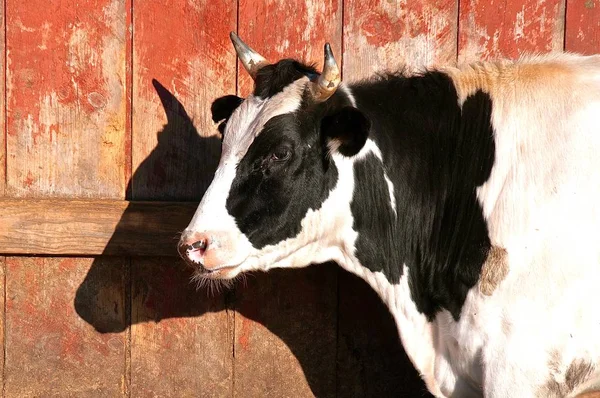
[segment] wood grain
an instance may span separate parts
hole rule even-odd
[[[133,176],[128,190],[130,198],[137,200],[182,200],[198,202],[211,181],[220,156],[220,139],[215,136],[217,129],[211,118],[210,107],[213,100],[222,95],[235,93],[235,56],[227,34],[236,27],[236,1],[203,2],[180,0],[175,1],[161,0],[136,2],[133,15],[133,137],[132,146]],[[232,355],[233,315],[225,309],[223,295],[208,298],[205,291],[198,291],[190,283],[190,272],[175,258],[133,258],[132,266],[131,391],[135,396],[193,397],[230,397],[233,382]],[[190,222],[191,214],[187,213],[180,231]]]
[[[131,188],[131,198],[139,200],[199,200],[211,181],[220,155],[220,140],[214,136],[218,132],[211,118],[210,107],[213,100],[225,94],[235,94],[235,55],[229,40],[229,31],[235,30],[236,16],[236,1],[195,2],[182,0],[137,1],[134,12],[133,123],[132,155],[134,172]]]
[[[460,2],[459,19],[459,62],[468,62],[498,58],[500,57],[513,59],[524,53],[542,53],[555,50],[559,51],[563,49],[564,29],[565,0],[549,0],[545,1],[531,0],[466,0]]]
[[[73,7],[60,2],[7,0],[7,113],[7,195],[23,197],[37,197],[41,196],[66,197],[124,198],[128,168],[126,164],[127,141],[125,129],[126,109],[126,6],[128,2],[121,0],[81,0]]]
[[[4,196],[6,177],[6,150],[5,141],[6,137],[5,112],[5,66],[6,48],[0,49],[0,196]],[[4,325],[5,317],[5,300],[6,294],[5,277],[5,258],[0,256],[0,295],[3,295],[0,298],[0,348],[0,352],[4,352],[5,346],[4,336],[5,329]],[[5,0],[0,0],[0,43],[5,43]],[[3,354],[0,360],[0,385],[4,387],[4,366],[5,358]]]
[[[565,50],[585,54],[596,54],[600,53],[600,0],[567,0],[566,9],[565,38]]]
[[[99,334],[79,317],[72,305],[76,290],[92,260],[88,258],[43,258],[7,257],[6,264],[7,297],[6,302],[6,342],[5,397],[56,396],[72,396],[101,397],[121,395],[124,389],[126,334]],[[126,321],[123,270],[127,261],[117,258],[104,258],[96,261],[97,266],[107,267],[116,288],[93,298],[116,314],[123,326]]]
[[[342,39],[342,0],[276,0],[267,2],[258,0],[239,0],[239,19],[238,34],[243,40],[271,62],[276,62],[282,58],[293,58],[310,63],[315,63],[320,71],[323,65],[323,47],[326,41],[330,43],[336,59],[341,63],[342,55],[341,43]],[[238,89],[243,97],[252,91],[253,84],[252,80],[240,64],[238,68]]]
[[[0,349],[3,354],[0,360],[0,386],[4,386],[4,379],[5,357],[4,353],[5,351],[5,320],[6,316],[5,309],[5,298],[7,293],[6,288],[5,279],[5,275],[6,257],[0,257],[0,295],[1,293],[0,302]]]
[[[131,391],[136,396],[185,397],[230,397],[233,383],[232,359],[233,315],[225,306],[225,295],[210,294],[204,289],[196,290],[196,284],[190,283],[191,273],[182,263],[171,258],[134,259],[132,269],[133,290],[132,295],[131,362]]]
[[[275,270],[268,273],[248,276],[245,286],[238,285],[235,302],[236,316],[235,321],[234,370],[235,376],[234,397],[334,397],[336,393],[336,373],[337,275],[336,265],[328,264],[293,270]]]
[[[5,94],[6,82],[6,71],[5,67],[6,55],[6,49],[4,45],[5,41],[5,0],[0,0],[0,43],[3,43],[2,48],[0,51],[0,196],[4,196],[6,181],[6,99]]]
[[[11,254],[80,255],[84,256],[93,255],[177,256],[176,247],[178,233],[186,227],[194,212],[197,205],[193,203],[131,202],[112,200],[42,199],[2,199],[0,203],[0,253]]]
[[[438,64],[454,63],[456,59],[457,25],[458,0],[448,0],[438,1],[430,0],[415,2],[397,0],[393,1],[383,0],[345,0],[344,25],[344,56],[343,71],[344,79],[349,80],[364,78],[383,70],[396,71],[405,67],[417,69]]]

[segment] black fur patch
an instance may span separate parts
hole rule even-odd
[[[338,152],[343,155],[350,157],[356,155],[363,147],[367,140],[370,129],[370,121],[357,109],[351,106],[345,106],[334,113],[325,117],[321,124],[322,134],[329,140],[337,140],[339,145]]]
[[[260,248],[296,236],[301,230],[301,221],[309,209],[319,209],[337,181],[337,170],[333,164],[326,162],[325,150],[314,127],[316,123],[311,114],[301,112],[276,116],[266,123],[263,130],[256,138],[237,168],[236,175],[226,205],[227,210],[235,219],[242,233],[246,235],[255,248]],[[288,160],[282,161],[273,160],[273,155],[281,152],[283,148],[290,148],[292,155]]]
[[[357,161],[354,165],[355,181],[357,182],[351,204],[351,210],[354,217],[353,229],[360,232],[356,242],[356,255],[362,265],[373,271],[382,271],[390,281],[397,282],[401,275],[402,269],[396,265],[402,261],[396,246],[397,232],[397,225],[395,215],[391,205],[389,191],[381,161],[371,153],[362,160]]]
[[[357,254],[365,266],[375,271],[382,269],[391,282],[397,283],[404,263],[410,268],[409,281],[413,297],[418,309],[432,319],[439,309],[446,308],[457,320],[469,289],[477,282],[490,245],[487,229],[475,190],[489,178],[494,160],[495,147],[491,122],[492,101],[486,93],[478,92],[468,98],[461,109],[457,103],[457,94],[450,77],[438,72],[430,72],[419,77],[386,76],[374,81],[361,83],[352,88],[359,109],[371,119],[373,125],[371,136],[381,149],[385,164],[381,165],[394,185],[397,208],[397,218],[395,227],[383,223],[379,228],[372,225],[363,226],[357,221],[359,236],[366,234],[357,241]],[[367,186],[356,190],[352,209],[356,218],[367,217],[381,218],[381,214],[388,213],[389,196],[378,173],[373,172],[372,160],[365,165],[357,165],[356,187]],[[373,254],[377,246],[365,242],[379,242],[380,254]],[[388,263],[383,265],[372,264],[372,257]],[[388,245],[392,245],[397,253],[390,255]]]
[[[244,99],[235,95],[227,95],[216,99],[211,106],[212,121],[216,123],[228,119],[234,111],[244,100]]]
[[[265,66],[258,70],[256,79],[255,80],[254,95],[263,98],[268,98],[273,96],[282,91],[287,86],[293,82],[305,76],[313,76],[317,75],[316,69],[312,66],[304,64],[292,59],[284,59],[275,64]]]
[[[223,136],[226,127],[226,123],[232,114],[235,110],[244,100],[244,99],[235,95],[228,95],[218,98],[212,103],[211,108],[212,119],[214,123],[221,122],[218,126],[218,129],[222,136]]]

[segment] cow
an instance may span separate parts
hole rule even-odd
[[[229,281],[248,271],[266,271],[273,268],[293,268],[331,261],[366,281],[387,305],[396,323],[404,349],[432,394],[438,397],[571,397],[600,385],[600,63],[600,57],[565,53],[525,56],[513,61],[483,62],[380,74],[345,85],[329,44],[325,44],[323,71],[292,58],[270,63],[232,32],[230,36],[240,61],[255,82],[252,93],[245,98],[229,94],[212,102],[212,117],[222,135],[222,153],[216,174],[178,245],[178,250],[199,279]]]

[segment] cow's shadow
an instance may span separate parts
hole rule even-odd
[[[318,397],[341,396],[427,396],[424,385],[410,364],[401,346],[395,325],[388,311],[372,290],[363,282],[332,264],[321,265],[292,270],[275,270],[265,274],[253,274],[247,280],[224,292],[212,295],[190,283],[190,272],[177,257],[159,258],[132,258],[116,270],[115,262],[97,258],[77,291],[74,301],[75,308],[80,317],[102,333],[120,333],[134,324],[178,317],[200,317],[208,313],[235,310],[236,316],[260,323],[287,345],[300,364],[313,394]],[[220,151],[220,139],[200,137],[182,104],[160,83],[152,81],[167,115],[167,123],[158,134],[158,144],[137,169],[128,185],[128,198],[138,200],[162,200],[199,201],[211,180],[217,164]],[[248,348],[249,340],[242,328],[236,328],[234,344],[240,349]],[[117,225],[113,238],[123,233]],[[177,241],[173,239],[173,255]],[[179,231],[173,230],[174,238]]]

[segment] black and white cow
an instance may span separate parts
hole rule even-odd
[[[223,133],[222,155],[216,175],[179,243],[179,252],[196,270],[198,278],[229,280],[246,271],[298,267],[332,260],[367,281],[378,293],[395,318],[404,347],[432,393],[439,397],[555,397],[576,394],[600,381],[600,83],[600,57],[561,54],[524,58],[516,62],[482,63],[424,71],[418,74],[385,74],[347,85],[340,83],[340,74],[329,45],[325,46],[324,72],[288,58],[271,65],[232,33],[232,40],[241,61],[255,81],[254,92],[245,99],[227,95],[212,103],[213,118]]]

